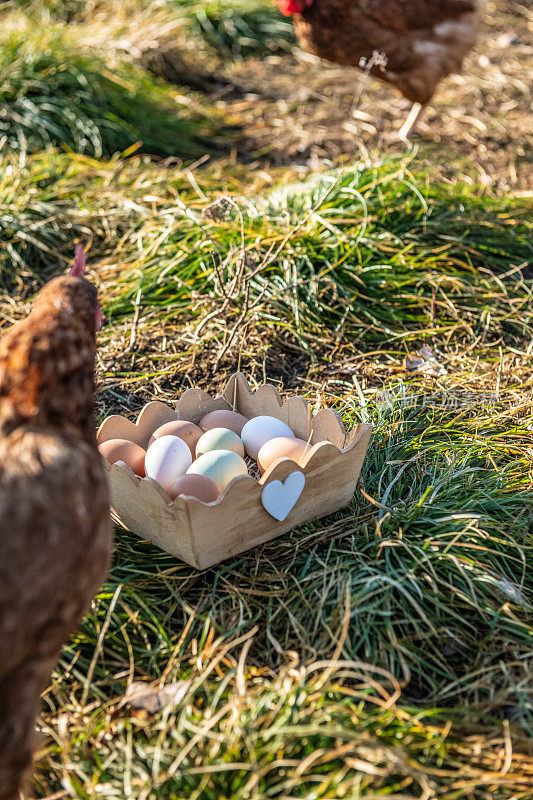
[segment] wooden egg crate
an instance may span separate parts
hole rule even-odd
[[[213,398],[198,388],[186,390],[174,409],[159,401],[150,402],[142,410],[135,424],[120,415],[109,416],[98,429],[98,444],[113,438],[128,439],[146,449],[152,433],[163,424],[178,418],[198,424],[204,415],[215,410],[235,410],[249,418],[261,415],[274,416],[289,425],[296,437],[309,441],[312,446],[300,466],[286,457],[274,462],[258,480],[249,475],[235,478],[222,492],[216,501],[207,504],[195,498],[180,496],[172,501],[158,483],[149,478],[139,478],[122,462],[107,466],[110,481],[112,516],[122,526],[198,569],[204,569],[274,538],[303,523],[329,514],[349,504],[352,498],[369,443],[372,425],[359,424],[347,433],[338,414],[325,408],[312,417],[307,401],[300,397],[290,397],[283,402],[274,386],[267,384],[252,392],[244,376],[238,372],[230,378],[221,396]],[[263,506],[262,493],[271,482],[280,482],[267,489],[272,504],[272,495],[280,494],[280,501],[294,506],[283,520],[275,519]],[[295,473],[303,473],[306,482],[299,476],[288,477]],[[287,493],[297,494],[301,490],[299,497],[287,497]]]

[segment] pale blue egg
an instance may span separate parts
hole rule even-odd
[[[187,474],[196,474],[203,475],[211,479],[221,492],[234,478],[243,475],[248,475],[248,472],[245,460],[235,453],[227,450],[213,450],[199,456],[187,470]]]
[[[204,433],[200,438],[196,445],[196,455],[197,457],[207,452],[215,450],[225,450],[234,452],[242,458],[244,455],[244,446],[240,437],[234,432],[225,428],[213,428]]]

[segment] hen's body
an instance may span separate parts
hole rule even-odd
[[[373,65],[371,71],[375,76],[393,84],[412,102],[426,104],[431,99],[439,82],[450,73],[460,70],[463,58],[475,43],[479,24],[478,8],[484,0],[310,0],[301,0],[310,4],[300,12],[293,15],[295,30],[301,46],[317,56],[342,65],[360,67],[362,58],[370,65],[373,54],[377,52],[386,56],[386,66]]]
[[[94,312],[87,282],[79,278],[60,278],[48,285],[29,317],[9,330],[0,343],[0,800],[17,800],[33,756],[35,720],[41,697],[64,642],[78,625],[106,574],[111,546],[108,493],[103,465],[95,443],[93,400],[95,344]],[[87,314],[76,305],[79,299],[88,301]]]

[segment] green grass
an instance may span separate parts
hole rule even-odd
[[[223,121],[215,111],[206,107],[204,113],[197,101],[195,110],[191,111],[189,101],[175,90],[157,82],[144,71],[133,65],[109,66],[99,53],[75,45],[61,29],[52,27],[45,33],[41,30],[1,34],[0,46],[0,138],[5,137],[10,150],[24,152],[51,146],[66,147],[77,152],[99,157],[125,151],[134,146],[150,154],[190,159],[212,151],[217,144],[217,134],[223,129]]]
[[[423,797],[429,789],[442,798],[526,798],[530,777],[514,762],[506,775],[498,774],[498,759],[503,742],[501,736],[482,735],[491,725],[478,717],[479,733],[463,745],[460,736],[465,720],[461,711],[455,713],[453,733],[443,723],[443,714],[396,706],[397,686],[392,678],[366,665],[346,661],[300,665],[295,657],[276,674],[251,668],[242,657],[242,640],[212,643],[212,629],[205,627],[196,641],[195,659],[186,652],[191,630],[166,664],[167,681],[177,676],[190,682],[183,706],[166,712],[152,724],[105,700],[111,686],[100,682],[101,693],[93,689],[91,705],[78,704],[84,676],[83,665],[73,666],[77,678],[57,682],[47,699],[49,707],[47,732],[51,738],[37,783],[41,797],[66,788],[70,795],[83,798],[114,797],[235,799],[240,798],[325,798],[390,796],[397,798]],[[136,603],[134,597],[121,595],[124,636]],[[69,711],[58,733],[58,717],[66,707]],[[145,621],[138,621],[135,627],[152,633]],[[122,665],[107,661],[109,671]]]
[[[217,58],[229,61],[290,53],[297,43],[292,23],[281,15],[275,3],[258,0],[210,0],[206,3],[195,0],[165,0],[151,4],[149,0],[131,0],[129,7],[140,14],[144,12],[146,21],[150,19],[150,9],[172,22],[180,21],[178,49],[192,38],[196,45]],[[20,7],[35,20],[53,21],[57,23],[80,24],[90,21],[95,12],[108,14],[112,20],[115,13],[113,5],[116,0],[109,2],[82,2],[78,0],[27,0],[20,2],[9,0],[9,5],[15,9]]]
[[[264,324],[292,334],[307,351],[318,353],[318,344],[339,331],[343,339],[371,347],[395,343],[400,350],[404,342],[442,335],[484,338],[496,329],[509,339],[524,336],[532,320],[531,281],[523,283],[521,272],[512,267],[529,263],[533,254],[526,205],[481,196],[468,187],[453,191],[442,184],[425,189],[425,175],[412,175],[405,161],[393,158],[369,170],[349,168],[259,197],[233,198],[242,208],[247,266],[240,280],[241,254],[240,228],[234,206],[228,205],[226,212],[199,220],[200,212],[210,208],[208,199],[203,203],[194,200],[188,214],[180,208],[161,211],[166,235],[155,251],[147,248],[135,265],[137,272],[125,276],[124,287],[109,313],[117,319],[130,312],[131,302],[141,287],[143,302],[167,317],[187,314],[194,296],[202,295],[206,301],[195,312],[203,317],[223,302],[227,288],[234,286],[229,307],[239,315],[248,302],[250,319],[260,314]],[[144,239],[157,238],[157,219],[149,219]],[[218,279],[213,270],[213,258],[219,262]]]
[[[274,3],[270,4],[244,1],[237,3],[224,0],[216,0],[206,3],[173,1],[187,15],[189,31],[193,36],[199,37],[220,57],[227,59],[243,59],[290,52],[297,43],[292,24],[281,15]]]
[[[0,160],[0,289],[25,297],[36,290],[55,271],[71,262],[74,244],[80,240],[90,244],[93,256],[104,255],[125,234],[132,231],[143,217],[142,197],[146,195],[145,174],[143,167],[149,170],[147,159],[134,161],[114,160],[103,162],[84,156],[48,152],[28,156],[21,165],[17,157],[6,155]]]
[[[33,12],[45,20],[59,20],[69,23],[81,17],[86,13],[88,8],[94,12],[95,3],[93,0],[57,0],[4,0],[5,5],[15,10],[22,9],[27,12]]]

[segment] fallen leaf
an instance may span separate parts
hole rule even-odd
[[[439,363],[432,350],[427,344],[419,349],[418,355],[409,354],[406,358],[406,369],[411,372],[421,372],[425,374],[437,377],[443,376],[447,374],[447,370]]]
[[[431,361],[437,361],[437,360],[431,348],[427,345],[423,345],[418,351],[419,354],[423,359]]]
[[[118,708],[129,706],[135,711],[143,711],[151,715],[155,715],[167,707],[174,708],[180,704],[188,692],[191,682],[184,680],[161,686],[160,688],[157,684],[149,684],[142,682],[133,682],[128,688],[124,696],[119,703]]]

